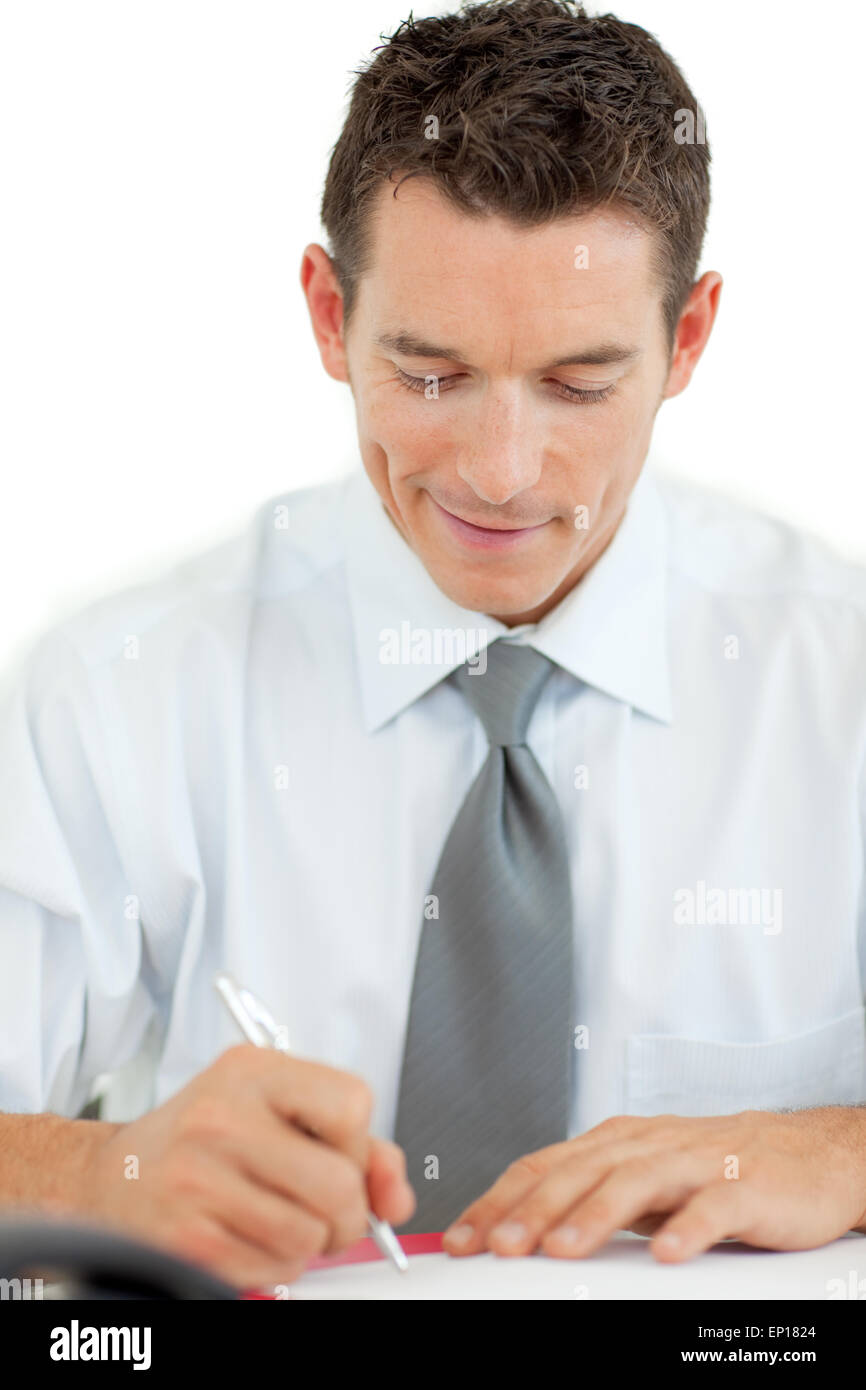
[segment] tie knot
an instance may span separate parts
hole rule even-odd
[[[486,648],[486,668],[466,664],[455,671],[451,677],[482,722],[490,744],[497,747],[523,744],[535,705],[544,684],[553,669],[553,663],[533,648],[497,640]]]

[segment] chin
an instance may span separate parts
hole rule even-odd
[[[440,589],[453,601],[467,610],[503,618],[530,612],[544,603],[550,592],[546,586],[529,589],[524,585],[520,588],[511,584],[475,584],[462,582],[459,576],[432,573],[432,577]]]

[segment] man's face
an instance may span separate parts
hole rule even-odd
[[[413,177],[397,193],[384,185],[372,216],[374,262],[360,280],[354,312],[343,340],[364,465],[393,522],[443,592],[463,607],[513,623],[538,619],[570,589],[611,540],[647,453],[653,421],[668,379],[669,359],[661,311],[662,288],[651,267],[652,238],[621,213],[608,211],[559,219],[544,227],[522,229],[497,216],[469,217],[448,204],[428,180]]]

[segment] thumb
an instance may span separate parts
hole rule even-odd
[[[371,1138],[367,1174],[367,1186],[371,1209],[380,1219],[398,1225],[410,1219],[416,1205],[414,1194],[407,1180],[405,1155],[398,1145],[390,1141],[378,1138]]]

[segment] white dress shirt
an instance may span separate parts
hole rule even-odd
[[[390,521],[361,471],[339,482],[270,499],[238,535],[157,579],[103,599],[44,634],[3,681],[0,730],[0,1110],[77,1113],[101,1076],[147,1055],[156,1059],[131,1113],[165,1100],[239,1037],[211,985],[222,968],[262,997],[299,1053],[364,1076],[376,1092],[375,1131],[392,1132],[416,951],[436,862],[461,801],[488,753],[482,726],[444,675],[507,629],[445,598]],[[693,1115],[866,1100],[866,897],[866,573],[781,522],[657,473],[647,465],[610,546],[567,598],[539,623],[510,631],[558,664],[535,709],[527,737],[561,804],[572,869],[577,1017],[572,1135],[616,1113]]]

